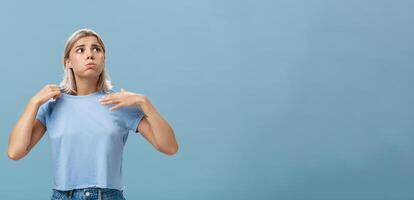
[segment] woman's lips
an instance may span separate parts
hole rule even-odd
[[[87,68],[92,68],[96,67],[96,64],[94,63],[89,63],[85,65]]]

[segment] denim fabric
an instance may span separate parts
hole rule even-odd
[[[124,196],[123,195],[123,191],[115,189],[99,188],[84,188],[82,189],[76,189],[72,190],[64,191],[53,189],[53,192],[51,200],[126,200]]]

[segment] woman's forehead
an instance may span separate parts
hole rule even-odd
[[[83,37],[79,39],[74,43],[74,47],[81,45],[90,45],[95,44],[101,46],[99,42],[95,36],[85,36],[87,37]]]

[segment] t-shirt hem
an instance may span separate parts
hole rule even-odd
[[[138,126],[141,121],[145,115],[145,113],[144,112],[140,112],[136,119],[133,121],[132,126],[133,127],[131,127],[134,132],[137,133],[138,133]]]
[[[44,119],[43,119],[39,117],[34,118],[38,120],[42,123],[42,125],[46,127],[46,123],[45,123]]]
[[[54,186],[53,189],[63,191],[73,190],[78,189],[82,189],[92,187],[103,188],[112,189],[116,189],[122,191],[124,190],[125,186],[121,187],[117,186],[101,185],[99,184],[86,184],[84,185],[78,185],[66,187],[62,187]]]

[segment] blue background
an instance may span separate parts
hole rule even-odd
[[[102,36],[107,48],[107,65],[116,90],[125,89],[148,96],[155,106],[174,128],[180,147],[177,155],[169,157],[158,152],[142,137],[131,133],[124,154],[124,171],[125,195],[127,199],[354,199],[414,199],[414,137],[413,80],[414,27],[413,1],[326,1],[309,0],[298,1],[234,1],[192,1],[188,0],[166,1],[121,1],[112,4],[94,0],[63,3],[56,1],[0,2],[0,59],[1,120],[0,193],[2,199],[50,199],[53,179],[47,137],[43,137],[29,155],[17,162],[8,159],[6,154],[8,135],[31,97],[47,83],[60,83],[63,71],[61,62],[64,44],[71,33],[80,28],[87,27],[94,29]]]

